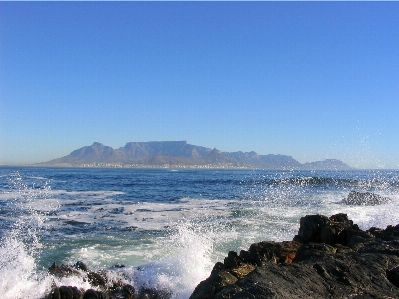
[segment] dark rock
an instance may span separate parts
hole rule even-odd
[[[295,257],[294,262],[298,262],[315,258],[323,257],[328,255],[335,254],[337,250],[336,248],[326,244],[322,243],[304,243],[298,250]]]
[[[371,239],[364,243],[359,245],[357,249],[358,254],[359,253],[377,253],[399,255],[399,242],[398,240],[392,241],[385,241],[378,239]]]
[[[372,298],[399,298],[399,226],[389,226],[385,229],[372,228],[367,231],[363,231],[344,214],[337,214],[328,218],[321,215],[309,215],[301,218],[299,231],[293,242],[261,242],[252,244],[248,250],[242,250],[239,256],[234,252],[229,252],[223,263],[217,263],[209,277],[200,283],[189,299],[230,299],[245,298],[249,299],[288,298],[355,298],[359,299]],[[246,266],[252,266],[251,271],[236,275],[234,271]],[[284,258],[291,254],[294,263],[287,262]]]
[[[337,250],[336,253],[338,254],[342,254],[353,253],[354,251],[354,250],[346,246],[339,244],[334,244],[334,246]]]
[[[122,286],[114,288],[112,292],[111,293],[111,298],[120,299],[134,299],[135,297],[135,290],[133,286],[127,284]]]
[[[388,271],[387,272],[387,277],[390,282],[394,285],[399,288],[399,267],[396,267]]]
[[[375,237],[386,241],[390,241],[399,239],[399,225],[394,226],[390,225],[385,229],[385,230],[377,228],[374,227],[369,229],[370,230],[366,231]]]
[[[76,262],[75,267],[76,269],[81,270],[85,272],[89,271],[88,270],[88,266],[87,268],[86,264],[81,261],[77,261],[79,262]]]
[[[348,244],[348,240],[355,234],[360,231],[359,227],[350,220],[348,218],[346,214],[339,213],[328,218],[326,216],[318,215],[308,215],[300,219],[300,228],[297,235],[294,237],[294,241],[303,243],[310,242],[316,242],[325,243],[331,245],[337,244],[346,245]]]
[[[90,270],[87,274],[87,276],[89,283],[93,286],[99,286],[105,288],[107,282],[106,278],[102,275],[98,273],[91,271]]]
[[[231,250],[228,254],[228,255],[224,260],[224,265],[228,268],[235,268],[241,265],[243,261],[243,259],[238,256],[236,252],[232,251]]]
[[[348,197],[342,200],[345,204],[350,205],[378,205],[387,203],[391,200],[389,198],[381,196],[377,194],[366,192],[362,193],[362,192],[351,191],[348,196]]]
[[[75,287],[63,286],[57,287],[56,285],[44,299],[106,299],[135,299],[135,291],[134,287],[123,282],[122,279],[118,278],[107,279],[107,271],[103,270],[98,272],[90,271],[84,263],[79,261],[73,266],[68,266],[64,265],[58,266],[54,263],[49,269],[49,274],[59,277],[65,277],[73,275],[81,277],[84,281],[88,281],[93,287],[99,287],[101,291],[90,289],[85,291],[83,290],[79,290]],[[164,296],[158,298],[168,298]]]
[[[351,231],[353,232],[350,234],[348,234],[348,240],[346,245],[356,251],[360,248],[371,239],[375,239],[374,238],[370,233],[362,231],[358,230],[360,231],[355,232]]]
[[[198,284],[194,291],[189,298],[190,299],[211,299],[215,298],[216,288],[212,285],[212,281],[208,278]],[[229,298],[231,297],[226,297]]]
[[[115,264],[114,267],[117,268],[125,268],[126,266],[122,264]]]
[[[238,298],[238,296],[248,296],[242,298],[251,298],[246,294],[250,294],[257,298],[353,298],[350,296],[362,293],[366,293],[379,298],[389,297],[398,298],[399,294],[399,289],[391,285],[385,275],[385,268],[381,265],[399,261],[399,258],[395,256],[373,256],[363,255],[356,258],[350,255],[338,258],[324,257],[318,259],[317,263],[305,261],[301,263],[285,264],[281,264],[265,263],[254,271],[236,283],[235,286],[236,293],[230,297],[226,296],[220,298]]]
[[[62,287],[57,287],[53,288],[49,295],[47,295],[46,299],[81,299],[83,298],[83,294],[80,290],[75,287],[69,286],[60,286]]]
[[[93,289],[88,289],[84,294],[83,299],[109,299],[109,295],[108,297],[107,294],[106,294],[100,291],[97,291]]]
[[[81,273],[73,267],[65,265],[57,266],[55,262],[54,262],[50,268],[48,270],[49,274],[59,277],[79,276],[81,275]]]
[[[241,251],[240,256],[245,263],[251,263],[261,265],[263,261],[271,261],[277,263],[292,262],[295,256],[296,251],[297,251],[301,244],[297,242],[293,241],[286,241],[282,242],[263,242],[255,243],[251,245],[248,251]]]
[[[221,272],[213,274],[208,278],[199,284],[196,289],[190,297],[190,299],[199,299],[214,298],[215,294],[220,291],[226,286],[237,282],[238,278],[229,272],[225,271],[221,271]]]
[[[124,299],[134,299],[135,294],[135,290],[133,286],[129,285],[125,285],[121,288],[120,292],[123,296]]]
[[[300,227],[298,233],[298,235],[294,237],[294,241],[303,243],[310,242],[319,242],[320,236],[321,228],[327,227],[330,223],[330,220],[326,216],[320,215],[307,215],[300,219]]]
[[[142,288],[140,291],[138,299],[170,299],[172,294],[172,293],[166,290],[160,290],[152,288]]]
[[[226,287],[221,291],[216,294],[214,298],[217,299],[221,299],[230,298],[234,296],[236,294],[242,291],[242,289],[237,286],[233,284]]]

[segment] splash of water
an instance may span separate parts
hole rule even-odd
[[[39,199],[47,198],[50,191],[48,184],[38,188],[35,186],[29,187],[18,172],[10,175],[9,181],[11,198],[6,203],[7,208],[11,213],[15,220],[7,233],[2,236],[0,250],[0,292],[3,298],[39,298],[49,287],[51,282],[44,271],[37,271],[37,261],[40,255],[41,246],[40,237],[45,225],[46,215],[35,208],[35,202]]]
[[[216,232],[209,229],[205,229],[197,220],[189,219],[184,219],[174,224],[175,229],[164,240],[164,255],[165,257],[156,262],[152,262],[135,272],[134,277],[135,285],[139,287],[150,288],[155,288],[159,290],[171,291],[172,299],[177,299],[188,298],[198,283],[209,275],[214,263],[214,244],[220,241]]]

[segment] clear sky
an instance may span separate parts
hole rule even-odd
[[[43,162],[66,155],[78,148],[97,142],[118,148],[132,141],[160,141],[185,140],[189,143],[227,151],[255,151],[260,154],[289,154],[302,163],[333,158],[340,159],[352,166],[364,168],[399,168],[399,2],[5,2],[0,2],[0,163],[26,163]]]

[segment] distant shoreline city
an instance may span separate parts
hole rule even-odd
[[[190,144],[185,141],[154,141],[150,142],[129,142],[123,147],[117,149],[95,142],[90,146],[85,146],[73,151],[68,155],[60,158],[45,162],[25,166],[77,167],[96,168],[157,168],[180,169],[256,169],[279,170],[350,170],[354,168],[337,159],[330,159],[302,164],[290,156],[276,154],[260,155],[253,151],[249,152],[222,152],[218,150]]]

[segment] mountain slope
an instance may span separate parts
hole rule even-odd
[[[90,146],[86,146],[76,150],[64,157],[46,162],[40,164],[45,165],[68,165],[97,164],[112,163],[147,165],[216,165],[224,164],[231,166],[245,166],[264,169],[306,169],[310,170],[323,169],[338,169],[336,170],[351,169],[348,165],[339,160],[333,159],[302,164],[290,156],[284,155],[259,155],[255,152],[222,152],[218,150],[189,144],[185,141],[154,141],[152,142],[129,142],[123,147],[117,149],[95,142]]]
[[[350,168],[348,165],[339,160],[335,159],[327,159],[323,161],[310,162],[302,164],[302,169],[307,170],[346,170]]]

